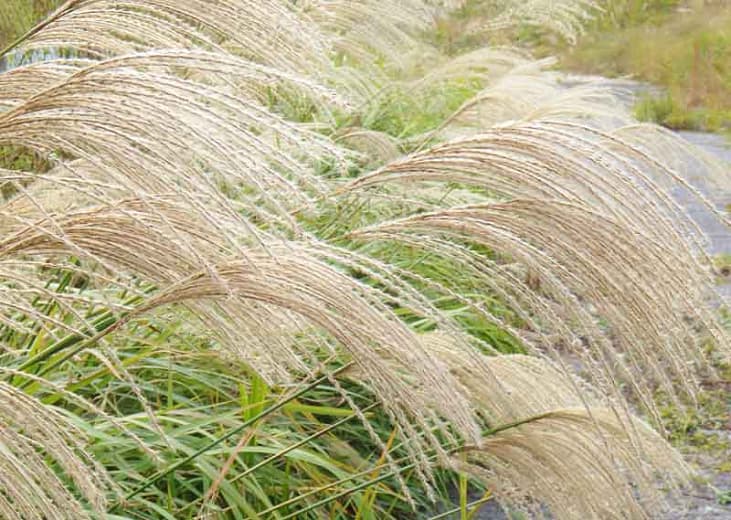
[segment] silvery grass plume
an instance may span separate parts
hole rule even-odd
[[[600,11],[601,2],[594,0],[558,0],[554,1],[538,0],[527,0],[523,2],[517,2],[509,0],[478,0],[475,4],[483,7],[487,14],[482,17],[477,16],[474,20],[469,20],[470,32],[477,33],[485,31],[496,31],[523,26],[533,26],[543,30],[548,30],[563,37],[571,44],[576,43],[577,39],[584,31],[584,25]]]
[[[165,0],[132,0],[121,2],[110,0],[68,0],[42,22],[9,47],[3,54],[10,51],[21,54],[35,50],[58,49],[85,57],[103,58],[154,49],[185,49],[200,48],[211,51],[234,52],[252,61],[277,67],[281,71],[310,73],[317,70],[318,66],[329,67],[329,44],[314,24],[310,23],[294,10],[288,2],[269,0],[265,2],[248,2],[240,0],[187,0],[174,2]]]
[[[507,506],[521,509],[536,516],[544,516],[546,505],[552,514],[564,518],[598,517],[605,518],[648,518],[647,511],[656,508],[664,499],[657,489],[658,474],[671,486],[687,480],[691,474],[679,455],[657,433],[639,419],[631,417],[628,423],[613,410],[590,388],[547,360],[523,355],[486,356],[480,366],[456,347],[452,336],[438,331],[420,336],[423,346],[445,361],[463,385],[475,409],[488,414],[487,423],[516,426],[490,432],[483,444],[468,447],[450,462],[483,480]],[[430,396],[429,388],[420,388],[426,398]],[[623,477],[618,478],[617,467],[622,467]]]
[[[62,518],[67,519],[88,517],[89,509],[103,515],[107,493],[114,487],[103,467],[99,466],[85,450],[85,435],[62,414],[3,381],[0,385],[0,416],[2,420],[0,431],[0,484],[2,491],[0,498],[0,512],[4,518]],[[65,479],[49,464],[49,459],[60,467]]]
[[[549,59],[518,64],[490,84],[476,95],[466,101],[455,112],[442,122],[438,132],[454,137],[477,132],[481,129],[523,121],[554,119],[566,119],[584,122],[592,126],[609,130],[631,122],[631,117],[612,90],[599,84],[588,83],[573,85],[564,84],[560,73],[547,72],[545,68],[555,64],[555,60]]]
[[[487,283],[501,285],[502,293],[533,322],[537,333],[558,326],[567,348],[604,373],[595,380],[607,391],[620,379],[628,379],[639,396],[652,411],[652,379],[670,389],[677,378],[692,392],[696,386],[687,361],[703,364],[700,347],[708,338],[728,349],[728,338],[705,301],[716,296],[708,266],[695,258],[699,252],[692,239],[695,226],[647,172],[659,166],[626,143],[624,153],[617,153],[622,144],[617,138],[573,124],[541,122],[503,127],[465,139],[456,140],[399,160],[350,183],[348,190],[389,183],[458,183],[486,190],[496,201],[457,208],[446,208],[380,223],[352,232],[350,237],[403,241],[463,262]],[[482,244],[503,257],[494,264],[474,261],[474,253],[467,247],[470,242]],[[499,264],[514,261],[528,268],[535,280],[515,272]],[[546,345],[552,348],[556,340],[548,340]]]
[[[48,86],[19,101],[23,81],[27,74],[24,66],[4,74],[6,90],[2,93],[12,108],[4,111],[0,142],[30,148],[46,153],[59,149],[86,163],[84,171],[94,168],[97,174],[133,193],[142,192],[150,194],[175,190],[203,213],[210,203],[232,211],[232,202],[221,193],[225,188],[250,198],[249,210],[264,215],[268,213],[287,227],[295,226],[288,212],[294,207],[311,204],[311,197],[324,192],[325,186],[307,165],[325,156],[340,157],[339,149],[327,140],[268,111],[257,97],[258,90],[283,80],[317,97],[330,99],[331,93],[311,84],[229,55],[205,53],[198,51],[154,51],[146,53],[87,63],[70,73],[66,66],[51,62],[27,66],[32,69],[42,68],[49,73]],[[225,88],[164,73],[172,65],[195,71],[213,70],[247,82],[249,87],[234,94]],[[196,142],[195,150],[187,146],[192,140]],[[143,125],[139,124],[144,116],[149,120]]]
[[[353,59],[369,62],[374,57],[374,51],[396,63],[400,62],[404,50],[418,45],[417,32],[428,29],[434,11],[421,0],[397,0],[387,3],[367,0],[356,2],[348,0],[314,0],[306,3],[305,12],[320,26],[335,39],[334,43],[337,50],[348,55]]]
[[[378,53],[400,59],[434,16],[436,6],[414,0],[390,3],[313,1],[303,6],[279,1],[71,0],[12,47],[17,53],[56,47],[72,51],[68,57],[23,65],[0,75],[0,146],[30,150],[47,161],[41,170],[0,169],[4,198],[0,210],[0,319],[4,328],[31,339],[39,331],[59,350],[73,337],[75,347],[55,362],[73,364],[75,354],[94,347],[115,368],[114,346],[124,342],[131,324],[165,308],[187,310],[197,334],[207,335],[272,382],[290,382],[319,368],[318,352],[355,363],[349,377],[364,380],[385,407],[424,484],[429,487],[434,461],[484,478],[501,499],[534,511],[544,505],[565,517],[607,516],[618,503],[632,517],[648,517],[663,504],[655,491],[659,480],[684,483],[688,472],[673,450],[634,415],[623,385],[656,417],[652,393],[659,386],[675,397],[678,380],[693,395],[709,362],[701,347],[710,342],[721,355],[729,355],[729,340],[708,303],[715,293],[696,228],[668,194],[668,186],[685,183],[675,164],[665,165],[625,127],[607,132],[576,121],[570,109],[525,116],[525,106],[551,98],[551,82],[525,94],[524,106],[511,106],[509,82],[527,83],[514,69],[528,61],[517,53],[489,49],[444,61],[441,70],[406,82],[416,88],[467,75],[489,88],[450,119],[449,124],[490,99],[519,124],[468,118],[478,131],[401,158],[399,138],[357,126],[321,132],[288,119],[278,103],[281,92],[308,100],[316,114],[357,113],[337,91],[338,80],[328,72],[334,50],[374,62]],[[34,422],[23,422],[10,404],[2,405],[3,465],[37,469],[37,478],[21,473],[23,489],[3,480],[2,505],[9,518],[44,518],[57,503],[77,519],[105,509],[104,495],[117,502],[116,491],[76,438],[68,451],[57,445],[77,432],[59,414],[8,383],[0,392],[33,414]],[[515,336],[532,356],[508,356],[466,327],[459,313],[475,315]],[[351,181],[343,173],[349,159],[343,142],[388,164]],[[439,259],[453,274],[440,277],[394,257],[407,250]],[[29,351],[28,341],[2,347],[17,357],[16,373],[46,354]],[[63,269],[83,290],[54,291],[46,273],[50,267]],[[499,300],[521,319],[512,321],[485,303],[486,294]],[[589,381],[573,375],[564,353],[578,359]],[[38,300],[65,311],[63,320],[38,308]],[[129,374],[119,370],[142,403],[146,398]],[[58,466],[71,477],[70,489],[54,474]],[[470,276],[469,290],[459,286],[457,272]],[[443,308],[443,301],[458,302],[460,313]],[[577,17],[584,3],[560,11]],[[47,466],[38,449],[58,463]],[[373,443],[386,448],[372,427]],[[594,96],[581,96],[582,111]],[[358,81],[368,83],[369,65]],[[398,475],[399,462],[386,460]]]

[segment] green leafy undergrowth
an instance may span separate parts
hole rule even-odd
[[[637,114],[640,119],[656,122],[675,129],[720,130],[731,128],[731,6],[724,4],[682,4],[677,1],[633,1],[610,3],[607,12],[588,28],[587,33],[575,47],[549,47],[550,51],[561,54],[561,67],[578,72],[616,76],[629,76],[661,87],[665,91],[657,96],[647,96],[638,103]]]

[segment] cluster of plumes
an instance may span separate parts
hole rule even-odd
[[[75,334],[94,344],[124,337],[126,323],[163,306],[183,305],[200,320],[200,329],[276,383],[319,369],[317,351],[354,360],[358,374],[384,403],[427,486],[430,475],[428,450],[438,449],[443,460],[485,478],[500,498],[531,510],[546,505],[563,517],[606,516],[615,511],[647,516],[661,502],[654,492],[658,477],[677,483],[686,477],[685,468],[661,438],[633,416],[622,389],[625,384],[650,413],[655,411],[651,394],[658,385],[673,395],[676,380],[695,393],[698,375],[709,368],[700,346],[711,342],[718,353],[729,353],[729,339],[714,317],[712,276],[698,231],[668,193],[674,185],[693,192],[680,171],[693,151],[679,149],[669,165],[654,158],[653,143],[665,150],[671,138],[646,139],[597,85],[566,87],[520,53],[485,48],[451,59],[439,57],[429,73],[409,65],[411,56],[426,55],[420,35],[448,6],[414,0],[374,1],[186,0],[70,0],[12,51],[19,54],[63,47],[66,57],[20,66],[0,75],[0,147],[18,147],[44,157],[44,171],[0,170],[5,197],[0,208],[0,324],[28,336],[39,330],[54,342]],[[104,508],[102,496],[115,492],[75,439],[64,451],[61,440],[80,437],[64,417],[9,386],[2,386],[2,465],[23,473],[3,481],[0,498],[5,517],[46,518],[55,506],[66,519]],[[355,116],[364,99],[397,82],[417,99],[453,78],[467,78],[485,87],[436,129],[409,142],[353,124],[335,128],[340,113]],[[459,294],[443,282],[370,254],[373,243],[421,250],[472,276],[480,291],[496,296],[522,320],[520,326],[491,311],[480,295]],[[501,355],[491,344],[470,335],[437,301],[449,298],[516,337],[533,357]],[[345,200],[386,208],[364,227],[334,221],[323,234],[306,225]],[[557,11],[531,10],[566,33],[574,33],[588,3],[532,1]],[[84,279],[85,292],[53,291],[44,274],[58,266]],[[387,164],[352,181],[345,174],[356,152]],[[466,459],[450,462],[439,439],[458,439],[470,446]],[[399,317],[409,313],[442,332],[424,337]],[[63,484],[43,463],[41,448],[72,478]],[[115,316],[114,325],[101,329],[89,316],[101,306]],[[58,320],[33,305],[40,299],[65,310],[68,319]],[[306,124],[287,117],[302,104],[311,110]],[[509,2],[504,20],[523,14],[520,2]],[[580,381],[565,361],[570,354],[587,377]],[[703,162],[723,183],[727,171]],[[409,145],[423,150],[398,158]],[[19,366],[31,354],[18,349]]]
[[[595,15],[599,7],[593,0],[559,0],[548,2],[541,0],[528,0],[519,3],[508,0],[496,0],[487,2],[496,11],[496,16],[485,23],[478,25],[484,28],[495,30],[524,25],[532,25],[548,29],[560,34],[570,42],[575,43],[577,38],[582,34],[585,23]]]
[[[724,345],[727,340],[712,311],[698,303],[715,292],[705,266],[695,260],[698,249],[685,239],[693,234],[693,225],[648,174],[658,166],[638,163],[652,160],[626,143],[572,122],[541,122],[496,128],[474,137],[453,141],[392,163],[351,183],[347,189],[360,189],[382,183],[427,181],[464,183],[509,197],[505,200],[437,210],[380,223],[353,232],[351,236],[367,239],[408,241],[458,262],[496,289],[514,308],[522,310],[536,339],[524,338],[539,353],[561,348],[577,355],[606,392],[617,386],[617,376],[628,382],[651,411],[653,385],[661,383],[670,391],[676,378],[693,391],[695,370],[703,364],[700,343],[709,339]],[[464,245],[468,242],[482,244],[529,270],[532,278],[518,272],[508,263],[482,261]],[[698,336],[699,327],[709,336]]]
[[[663,500],[657,488],[657,471],[670,486],[689,477],[689,472],[679,455],[655,431],[634,417],[621,418],[616,410],[608,409],[594,391],[580,380],[563,377],[561,368],[547,360],[532,356],[509,354],[497,356],[482,356],[478,363],[456,346],[452,336],[441,333],[428,333],[421,338],[423,347],[446,363],[462,384],[476,411],[486,415],[487,423],[501,425],[487,432],[483,443],[469,447],[452,461],[454,465],[485,480],[491,490],[527,511],[541,517],[547,506],[553,515],[562,518],[582,518],[598,516],[602,518],[642,518]],[[626,434],[628,426],[639,443],[630,442]],[[422,389],[426,398],[436,398],[426,389]],[[618,463],[623,473],[617,474]]]
[[[88,511],[71,491],[66,480],[70,479],[93,510],[103,513],[106,498],[102,490],[113,485],[106,478],[104,471],[84,451],[83,433],[72,426],[62,414],[45,406],[15,387],[3,382],[0,385],[0,413],[3,423],[0,433],[0,465],[3,469],[0,473],[0,514],[5,518],[58,518],[59,512],[66,518],[83,518],[89,515]],[[51,459],[62,469],[63,475],[59,475],[48,463],[47,458]]]

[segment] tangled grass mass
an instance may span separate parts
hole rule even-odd
[[[0,517],[9,519],[356,518],[430,518],[444,510],[444,497],[456,490],[466,519],[468,487],[529,518],[656,518],[692,479],[692,471],[665,439],[656,397],[660,391],[681,409],[693,407],[703,382],[730,358],[731,344],[703,235],[673,196],[679,191],[700,198],[726,226],[731,220],[687,182],[689,172],[721,187],[731,186],[729,171],[660,127],[635,122],[605,86],[564,83],[547,60],[535,61],[525,50],[486,44],[491,35],[527,26],[573,41],[601,6],[586,0],[385,0],[68,0],[33,27],[29,1],[3,0],[0,23],[6,32],[0,88]],[[447,45],[434,35],[454,20],[463,20],[463,45]]]

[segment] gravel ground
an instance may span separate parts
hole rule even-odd
[[[700,431],[709,442],[726,447],[714,450],[686,448],[687,459],[697,470],[701,480],[694,491],[687,496],[686,511],[679,510],[667,516],[667,520],[688,519],[731,520],[731,408],[731,385],[727,384],[719,390],[721,406],[725,406],[725,420],[712,429],[707,429]],[[709,238],[708,252],[713,255],[724,254],[731,254],[731,232],[714,218],[707,209],[701,206],[698,202],[679,199],[692,217]],[[731,169],[731,147],[726,137],[716,134],[684,131],[677,133],[690,142],[716,157],[727,162]],[[731,204],[731,186],[725,186],[719,191],[710,191],[699,181],[696,186],[721,210]],[[731,302],[731,278],[720,281],[719,288],[727,303]],[[725,463],[724,472],[718,467]],[[727,496],[725,500],[721,499],[721,495]]]

